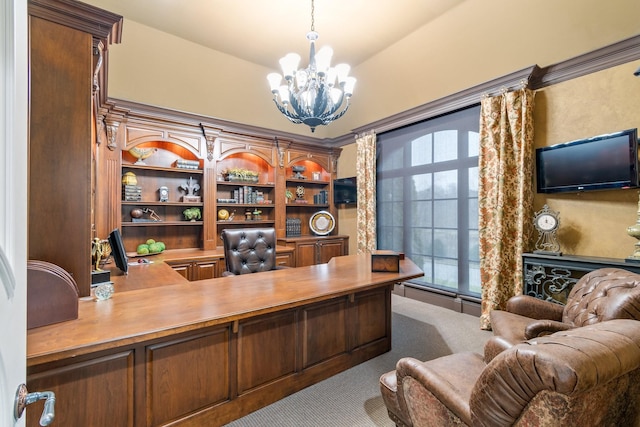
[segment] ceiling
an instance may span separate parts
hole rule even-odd
[[[131,20],[190,41],[275,70],[279,70],[278,59],[290,52],[297,52],[305,59],[308,49],[307,33],[311,27],[311,0],[83,0],[86,2],[124,17],[124,33],[126,38],[127,20]],[[464,1],[455,0],[315,0],[315,30],[321,35],[316,46],[330,45],[334,51],[333,64],[344,62],[356,66]],[[308,63],[303,58],[301,65]]]

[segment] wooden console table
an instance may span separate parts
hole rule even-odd
[[[399,273],[371,272],[370,255],[352,255],[334,258],[327,264],[189,282],[163,262],[130,267],[128,276],[114,276],[115,292],[111,299],[97,302],[86,298],[79,300],[79,319],[32,329],[27,332],[27,385],[30,390],[50,390],[56,393],[56,426],[220,426],[389,350],[391,346],[391,289],[395,283],[422,276],[423,272],[409,259],[401,260]],[[27,411],[27,426],[38,426],[40,407]]]
[[[523,276],[524,294],[565,305],[568,295],[575,284],[582,276],[591,271],[602,268],[620,268],[640,274],[640,263],[627,262],[623,259],[566,255],[557,256],[532,253],[524,253],[523,257]]]

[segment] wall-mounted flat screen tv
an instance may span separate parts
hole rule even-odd
[[[356,204],[357,200],[357,184],[356,177],[352,177],[348,178],[342,178],[334,180],[334,204],[338,205],[341,204]]]
[[[630,129],[622,131],[536,149],[537,192],[542,193],[577,192],[597,190],[638,187],[638,140],[637,129]]]

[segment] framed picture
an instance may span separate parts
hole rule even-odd
[[[316,181],[319,181],[321,178],[321,173],[319,172],[312,172],[312,179]]]

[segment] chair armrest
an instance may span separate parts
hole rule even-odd
[[[511,298],[507,302],[506,311],[516,314],[534,319],[546,319],[558,321],[562,320],[564,308],[562,305],[546,301],[526,295],[518,295]]]
[[[485,366],[482,355],[470,352],[461,352],[423,362],[410,357],[406,357],[399,360],[396,366],[398,404],[403,412],[409,415],[414,426],[419,425],[446,425],[445,421],[450,420],[452,416],[459,418],[464,424],[471,425],[471,413],[469,407],[469,401],[473,387]]]
[[[484,360],[487,364],[493,360],[497,355],[506,350],[510,348],[517,343],[511,341],[502,336],[496,336],[489,337],[484,346]]]
[[[221,276],[223,277],[234,276],[235,276],[235,274],[229,271],[224,271]]]
[[[549,320],[538,320],[527,325],[524,332],[525,339],[531,339],[561,331],[569,330],[574,328],[574,326],[570,324],[557,321]]]

